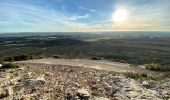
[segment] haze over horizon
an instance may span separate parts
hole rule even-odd
[[[80,0],[74,0],[76,1],[70,0],[1,0],[0,3],[0,32],[71,32],[75,31],[79,32],[83,31],[139,31],[143,30],[150,31],[170,31],[170,12],[169,14],[170,1],[166,0],[84,0],[86,1]]]

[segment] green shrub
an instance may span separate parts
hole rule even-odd
[[[151,63],[149,64],[145,64],[146,69],[153,70],[160,70],[161,66],[160,64]]]
[[[104,95],[100,92],[102,91],[99,91],[95,89],[96,90],[92,90],[91,93],[91,95],[96,96],[100,96]]]
[[[13,61],[13,57],[4,57],[4,59],[3,57],[4,61],[9,61],[9,62]]]
[[[54,55],[53,58],[61,58],[57,55]]]
[[[161,78],[163,79],[166,78],[170,78],[170,70],[169,72],[165,72],[162,76]]]
[[[19,55],[6,57],[3,57],[3,60],[6,61],[10,62],[15,61],[20,61],[33,59],[33,56],[32,55],[28,55],[22,54],[24,55]]]
[[[5,64],[0,68],[3,69],[8,69],[13,68],[11,69],[15,68],[18,68],[19,66],[11,63],[7,63]]]
[[[158,80],[160,78],[156,77],[148,76],[149,75],[142,73],[138,73],[128,72],[123,74],[125,75],[125,76],[130,78],[144,80]]]
[[[19,56],[14,56],[14,61],[17,61],[28,60],[32,59],[32,56],[26,55],[17,55]]]
[[[100,60],[100,58],[98,57],[92,57],[91,60]]]
[[[146,64],[144,65],[146,68],[147,69],[155,71],[162,71],[162,72],[166,71],[170,71],[170,66],[166,65],[162,65],[162,67],[160,64],[152,63],[150,64]]]
[[[4,64],[4,60],[0,58],[0,64]]]

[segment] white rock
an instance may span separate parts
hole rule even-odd
[[[0,64],[0,68],[1,67],[4,65]]]
[[[90,96],[90,94],[87,89],[81,88],[83,89],[78,89],[78,94],[84,98],[89,98]]]
[[[45,79],[44,74],[38,77],[37,78],[36,80],[40,80],[45,81]]]
[[[146,81],[143,81],[142,84],[144,86],[148,86],[150,84]]]
[[[102,97],[95,97],[94,100],[110,100],[108,98]]]
[[[140,94],[134,91],[131,91],[126,95],[131,98],[135,98]]]
[[[13,90],[11,85],[10,87],[7,88],[8,94],[8,95],[12,95],[13,94]]]
[[[138,66],[144,69],[147,68],[143,65],[140,65]]]

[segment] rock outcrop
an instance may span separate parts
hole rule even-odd
[[[166,100],[170,99],[170,79],[166,79],[159,82],[155,81],[142,81],[136,80],[129,78],[127,78],[121,74],[105,71],[98,70],[94,69],[78,67],[74,66],[70,67],[70,66],[46,64],[35,64],[19,63],[20,68],[14,69],[9,69],[4,71],[0,71],[0,99],[9,100],[15,99],[18,100],[75,100],[145,100]]]

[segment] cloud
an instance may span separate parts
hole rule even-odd
[[[53,7],[47,4],[48,7],[29,3],[25,3],[17,2],[15,2],[20,0],[3,0],[3,3],[1,0],[0,5],[0,31],[94,31],[99,30],[97,31],[108,30],[162,30],[169,30],[170,22],[169,17],[170,19],[170,16],[168,8],[170,5],[167,0],[165,4],[162,0],[162,3],[161,1],[156,4],[155,3],[149,4],[145,3],[141,4],[131,3],[128,2],[123,4],[119,3],[120,4],[112,4],[113,6],[118,7],[123,6],[129,13],[129,17],[127,21],[121,24],[117,24],[112,21],[112,12],[116,9],[106,9],[107,7],[101,8],[104,6],[99,7],[103,10],[96,11],[95,9],[98,9],[96,5],[94,9],[88,8],[87,8],[82,4],[78,6],[79,9],[74,12],[75,8],[71,9],[73,11],[67,10],[64,8],[69,6],[67,4],[61,5],[61,9],[60,10],[56,7],[57,6]],[[63,3],[66,1],[60,0],[56,0]],[[157,0],[154,2],[159,1]]]
[[[82,15],[73,15],[75,16],[69,15],[69,16],[59,11],[54,10],[50,10],[44,9],[40,7],[32,5],[27,5],[16,2],[11,2],[13,3],[0,3],[1,8],[0,9],[1,15],[5,15],[5,17],[1,18],[0,19],[0,25],[4,27],[1,27],[0,29],[6,27],[10,26],[8,25],[21,26],[26,26],[28,30],[30,26],[31,27],[34,27],[33,31],[34,30],[46,28],[49,32],[51,28],[55,29],[57,32],[57,30],[62,28],[63,29],[79,29],[84,28],[89,26],[83,23],[77,22],[77,20],[81,19],[85,19],[89,17],[89,15],[88,14]],[[17,29],[21,30],[20,27],[16,27],[16,31]],[[5,18],[6,16],[6,20]]]
[[[78,20],[85,19],[89,17],[89,14],[84,15],[72,16],[68,19],[72,20],[76,20],[74,21]]]
[[[82,6],[79,6],[79,9],[88,11],[93,12],[98,12],[94,9],[86,8]]]
[[[89,15],[87,14],[83,16],[78,16],[78,19],[84,19],[89,17]]]

